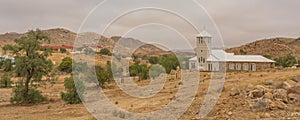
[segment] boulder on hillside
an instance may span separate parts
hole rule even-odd
[[[293,104],[300,105],[300,95],[298,94],[297,94],[292,93],[288,94],[288,99],[290,104]]]
[[[269,92],[267,92],[266,94],[265,92],[264,98],[267,99],[273,100],[273,94]]]
[[[292,93],[300,95],[300,86],[294,86],[289,88],[288,87],[287,92],[288,94]]]
[[[284,109],[286,109],[288,107],[284,102],[277,100],[270,102],[270,104],[268,104],[267,108],[271,110]]]
[[[232,88],[230,94],[230,96],[238,96],[240,94],[240,90],[236,88]]]
[[[256,100],[252,105],[251,103],[250,108],[254,111],[261,111],[266,109],[268,105],[271,101],[272,100],[264,99],[260,99]]]
[[[288,103],[287,92],[287,90],[283,89],[275,89],[277,90],[273,90],[273,96],[274,100],[279,101],[286,103]]]
[[[255,98],[260,98],[264,96],[265,92],[265,87],[261,86],[262,85],[259,85],[255,86],[255,88],[251,91],[250,91],[248,96],[254,99]]]
[[[292,80],[298,83],[300,83],[300,76],[295,76],[297,77],[292,78]]]
[[[284,89],[288,89],[293,86],[289,83],[285,81],[285,82],[282,83],[282,88]]]

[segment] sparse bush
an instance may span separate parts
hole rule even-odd
[[[67,57],[63,59],[61,63],[58,67],[60,71],[68,73],[71,73],[72,71],[72,60],[73,62],[72,58],[68,57]]]
[[[0,59],[0,68],[1,70],[4,64],[4,60],[1,56]]]
[[[3,66],[3,70],[6,72],[12,71],[13,67],[12,66],[12,61],[8,59],[4,61]]]
[[[155,56],[153,56],[149,58],[149,62],[152,64],[157,64],[159,62],[159,58]]]
[[[263,55],[265,58],[272,59],[272,56],[270,55]]]
[[[164,73],[165,73],[165,71],[163,67],[159,65],[152,65],[150,68],[150,72],[149,70],[150,76],[151,78],[155,78],[159,76]]]
[[[66,53],[68,51],[64,48],[60,48],[60,52],[62,53]]]
[[[149,68],[146,66],[148,65],[142,64],[143,65],[136,64],[132,65],[129,67],[129,70],[130,76],[134,77],[132,76],[139,76],[139,80],[144,80],[149,78]]]
[[[168,56],[166,55],[164,56],[160,59],[159,64],[163,66],[165,68],[166,72],[166,73],[170,74],[171,70],[176,70],[179,65],[180,67],[180,64],[176,56]]]
[[[99,84],[100,87],[105,87],[105,83],[109,82],[111,79],[111,78],[110,74],[107,72],[108,71],[103,68],[99,66],[97,66],[95,67],[96,73],[96,74]]]
[[[275,59],[276,63],[275,62],[276,66],[288,67],[291,67],[295,64],[297,63],[297,59],[291,54],[287,55],[289,56],[277,58]]]
[[[106,48],[104,48],[100,50],[100,54],[105,55],[111,56],[113,54],[110,52],[111,51]]]
[[[10,88],[12,83],[11,78],[9,75],[6,75],[2,76],[2,77],[0,81],[0,87],[3,88]]]
[[[113,113],[113,116],[121,118],[121,119],[125,119],[126,117],[126,116],[125,112],[121,111],[117,112],[119,111],[113,111],[112,115]]]
[[[82,102],[80,98],[81,94],[82,96],[84,92],[84,86],[82,81],[75,81],[78,82],[77,86],[76,86],[75,87],[75,82],[73,78],[74,77],[68,77],[70,78],[65,78],[64,85],[65,88],[67,92],[65,93],[62,92],[61,94],[61,98],[66,102],[69,104],[78,104]],[[77,87],[77,89],[75,88]]]
[[[10,100],[11,103],[14,104],[32,104],[32,103],[34,104],[42,102],[45,100],[45,97],[42,96],[41,92],[35,89],[28,89],[28,91],[27,93],[24,85],[21,80],[13,90],[13,94],[11,99]],[[27,94],[26,96],[23,94]]]

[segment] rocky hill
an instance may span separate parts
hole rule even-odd
[[[116,36],[109,38],[103,36],[99,34],[90,32],[79,34],[77,37],[77,34],[69,30],[64,29],[60,28],[56,28],[54,29],[42,30],[43,32],[49,36],[50,40],[51,40],[50,45],[54,45],[59,46],[64,45],[73,46],[74,44],[75,39],[77,40],[76,43],[86,43],[94,45],[98,45],[111,50],[112,51],[117,42],[121,39],[121,37]],[[163,50],[156,46],[147,44],[135,39],[131,38],[122,38],[122,42],[122,46],[125,47],[130,50],[130,46],[141,46],[138,48],[134,50],[136,51],[133,51],[134,55],[140,56],[149,55],[156,55],[171,54],[170,52],[166,51]],[[3,34],[0,34],[0,47],[2,48],[4,45],[9,44],[14,44],[14,39],[20,38],[20,37],[25,35],[28,33],[7,33]],[[82,45],[84,44],[80,44],[78,45]]]
[[[238,54],[255,55],[269,55],[273,58],[276,58],[285,56],[289,54],[291,54],[295,56],[299,59],[300,57],[300,38],[278,38],[280,37],[276,38],[266,39],[256,41],[248,44],[237,47],[232,48],[225,50],[228,52],[234,53],[240,55]]]

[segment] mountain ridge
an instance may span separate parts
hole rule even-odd
[[[275,58],[288,56],[286,55],[291,54],[298,58],[300,58],[300,38],[292,38],[278,37],[274,37],[276,38],[271,38],[259,40],[243,45],[237,47],[233,47],[228,49],[226,49],[226,52],[234,53],[238,55],[244,55],[242,54],[249,55],[266,55],[270,56],[274,59]]]

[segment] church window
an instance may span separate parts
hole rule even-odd
[[[229,66],[229,70],[234,70],[235,69],[234,66],[235,66],[234,63],[230,63]]]
[[[238,63],[236,65],[236,70],[241,70],[241,65],[242,64]]]
[[[249,67],[247,63],[244,63],[243,66],[243,70],[248,71],[249,68],[247,67]]]

